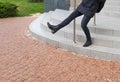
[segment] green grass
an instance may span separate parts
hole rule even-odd
[[[15,4],[18,6],[18,11],[19,11],[17,16],[26,16],[37,13],[43,13],[44,11],[44,3],[42,2],[37,3],[33,2],[35,3],[29,2],[29,0],[0,0],[0,2],[7,2]]]

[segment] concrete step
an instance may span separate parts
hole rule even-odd
[[[106,16],[117,18],[120,18],[120,11],[115,11],[103,10],[102,12],[101,10],[101,15]]]
[[[96,45],[108,47],[120,49],[120,44],[119,46],[120,41],[120,37],[116,37],[104,35],[97,34],[91,33],[94,46],[95,45]],[[68,39],[73,40],[73,28],[69,27],[64,27],[66,28],[63,28],[59,31],[55,34],[57,35],[60,36],[64,36],[63,37]],[[83,32],[83,31],[80,30],[76,30],[76,38],[77,42],[85,42],[86,40],[85,36]],[[45,28],[49,28],[47,26],[47,21],[43,21],[45,22],[41,22],[41,25],[42,29],[47,30],[45,31],[52,32],[48,29]],[[50,22],[53,24],[55,23]]]
[[[112,0],[106,0],[109,1],[114,1]],[[116,1],[120,1],[118,0],[113,0]]]
[[[120,6],[105,6],[102,11],[108,11],[112,13],[113,12],[120,11]]]
[[[118,22],[120,22],[119,18],[115,18],[106,16],[99,16],[102,14],[97,14],[96,18],[97,26],[94,26],[93,24],[93,20],[92,18],[88,25],[89,28],[92,33],[104,35],[113,36],[119,37],[120,35],[120,28],[119,30],[120,23]],[[57,9],[54,13],[53,12],[50,18],[50,21],[56,23],[54,24],[58,24],[62,21],[67,17],[68,17],[68,15],[73,11],[68,12],[70,11],[66,11]],[[81,30],[81,23],[82,17],[80,17],[76,19],[76,28],[77,30]],[[68,27],[73,27],[73,22],[70,22],[72,23],[67,26]],[[61,12],[63,13],[60,13]],[[113,22],[114,21],[116,22]]]
[[[110,1],[114,1],[112,0],[107,0]],[[118,0],[113,0],[116,1],[120,1]]]
[[[120,1],[111,0],[113,1],[111,1],[107,0],[105,4],[106,5],[116,6],[117,4],[119,6],[120,5]]]
[[[38,39],[43,41],[47,43],[55,46],[61,48],[66,49],[70,51],[72,51],[76,53],[78,53],[85,56],[95,58],[113,61],[120,61],[120,50],[118,49],[105,47],[92,45],[92,46],[86,48],[82,47],[83,43],[79,43],[79,42],[76,44],[73,43],[72,40],[70,40],[61,36],[62,37],[55,35],[54,35],[47,31],[43,29],[43,26],[42,28],[40,23],[45,16],[46,18],[45,14],[38,17],[38,18],[31,23],[29,27],[29,31],[32,35],[33,36]]]

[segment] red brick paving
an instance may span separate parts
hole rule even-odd
[[[35,17],[24,17],[10,18],[0,19],[0,82],[120,82],[120,63],[116,62],[111,62],[99,60],[97,60],[81,56],[75,55],[74,56],[71,52],[60,50],[62,49],[57,49],[56,47],[48,45],[40,41],[33,39],[29,36],[25,35],[28,33],[26,31],[28,27],[32,20],[34,20],[37,16]]]

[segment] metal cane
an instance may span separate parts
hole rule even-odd
[[[94,16],[94,26],[96,26],[96,13]]]
[[[76,19],[74,19],[73,24],[73,42],[76,43]],[[74,0],[74,11],[76,8],[76,0]]]

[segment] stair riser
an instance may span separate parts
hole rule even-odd
[[[105,8],[101,11],[109,11],[113,12],[114,11],[118,11],[116,12],[120,11],[120,6],[115,6],[117,7],[111,6],[108,6],[104,7]]]
[[[91,35],[95,37],[93,39],[92,38],[94,45],[103,46],[107,47],[116,48],[120,49],[120,44],[117,43],[120,43],[120,41],[109,40],[105,38],[101,38],[103,39],[96,37],[95,36],[96,35]],[[68,39],[73,40],[73,32],[69,30],[69,32],[66,32],[65,29],[66,28],[62,29],[55,34],[56,35],[61,36]],[[84,33],[82,34],[76,33],[76,35],[77,39],[75,39],[79,42],[80,42],[84,43],[86,40]],[[41,24],[42,29],[46,30],[46,31],[51,32],[46,26],[47,25]],[[46,29],[46,28],[47,28],[48,29]]]
[[[120,31],[119,30],[115,30],[107,29],[97,28],[93,26],[88,26],[90,30],[91,33],[104,35],[113,36],[118,36],[119,38],[120,34]],[[58,20],[54,18],[51,18],[50,21],[56,23],[54,24],[58,24],[62,21],[60,20]],[[81,26],[82,25],[77,23],[76,26],[76,30],[78,30],[82,31]],[[73,23],[71,23],[65,27],[72,29],[73,27]]]
[[[102,11],[102,13],[100,13],[101,15],[114,17],[120,18],[120,13],[118,12],[113,12],[109,11],[111,12],[107,11]]]
[[[120,1],[116,1],[112,0],[114,1],[106,1],[105,5],[107,6],[108,5],[115,6],[119,6],[120,5]]]
[[[107,0],[110,1],[114,1],[112,0]],[[120,1],[118,0],[113,0],[116,1]]]
[[[114,60],[112,61],[116,60],[114,61],[120,61],[120,60],[119,56],[118,58],[116,54],[107,53],[98,51],[93,50],[95,51],[91,51],[91,53],[89,57],[95,57],[97,59],[101,59],[110,60]]]

